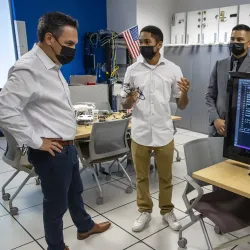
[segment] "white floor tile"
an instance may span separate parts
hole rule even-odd
[[[178,162],[174,162],[172,165],[172,170],[173,176],[180,178],[184,180],[186,179],[183,177],[187,175],[187,168],[185,159],[181,160],[183,161]]]
[[[0,205],[0,217],[8,214],[8,212],[3,208],[5,207],[2,207],[1,203]]]
[[[5,149],[4,151],[1,147],[0,150],[0,159],[2,159],[3,154],[4,156],[5,151]]]
[[[179,249],[177,244],[178,240],[178,233],[174,232],[169,228],[167,228],[162,231],[152,236],[145,240],[143,241],[155,249],[160,250],[175,250]],[[187,240],[188,241],[187,250],[203,250],[207,249],[207,246],[199,223],[197,223],[191,227],[185,231],[184,231],[183,235]],[[210,237],[212,244],[216,246],[217,245],[228,241],[234,239],[234,237],[229,235],[220,236],[215,234],[212,226],[206,225],[208,233]],[[188,218],[186,218],[181,221],[183,225],[187,224],[191,220]],[[233,248],[226,248],[226,250],[230,250]]]
[[[104,199],[104,204],[100,205],[96,205],[96,199],[99,195],[99,190],[96,188],[84,191],[83,195],[83,199],[86,204],[90,207],[96,211],[100,213],[104,213],[128,203],[132,202],[136,200],[136,191],[134,190],[132,194],[128,194],[124,192],[127,187],[128,186],[124,184],[117,181],[116,182],[112,182],[104,185],[102,187]]]
[[[42,205],[34,207],[22,211],[15,217],[20,223],[35,239],[38,239],[44,237],[43,218],[43,210]],[[73,224],[69,211],[67,211],[63,219],[64,224],[64,228],[68,227],[73,225]],[[87,207],[85,207],[87,212],[93,217],[99,215],[91,209]]]
[[[1,137],[0,140],[0,149],[1,151],[5,151],[6,147],[7,147],[7,143],[5,138],[3,137]]]
[[[150,193],[152,194],[156,192],[159,192],[159,188],[158,175],[157,171],[153,171],[149,173],[150,189]],[[172,182],[173,185],[175,185],[179,183],[183,182],[183,180],[173,177]],[[136,189],[136,177],[135,175],[130,177],[133,183],[133,185]],[[120,180],[119,181],[127,185],[129,184],[129,180],[128,182],[127,178],[124,178]]]
[[[11,182],[6,188],[6,190],[19,187],[21,184],[25,179],[25,178],[29,175],[24,172],[19,172],[18,174]],[[12,172],[8,172],[0,174],[0,187],[2,187],[13,174],[14,172],[10,171]],[[30,178],[27,184],[35,183],[35,182],[34,178]]]
[[[0,217],[0,233],[1,237],[0,244],[0,249],[3,250],[10,250],[31,242],[33,242],[33,240],[21,227],[10,215],[6,215],[8,216]]]
[[[175,142],[180,145],[182,145],[186,143],[194,140],[198,138],[196,138],[191,136],[189,136],[185,134],[176,134],[174,137]]]
[[[127,167],[126,163],[123,163],[124,168],[125,168],[127,173],[128,173],[129,176],[131,176],[135,175],[135,170],[133,165],[133,161],[131,165],[130,163]],[[113,167],[111,170],[112,174],[112,178],[119,180],[120,179],[124,178],[125,174],[124,173],[122,177],[118,174],[120,173],[117,173],[118,168],[117,167]],[[152,159],[152,164],[153,162],[153,157]],[[120,170],[121,172],[121,169]]]
[[[244,244],[243,244],[239,246],[238,246],[232,250],[249,250],[250,248],[250,244],[248,243]]]
[[[208,135],[200,133],[190,131],[183,134],[194,137],[197,139],[198,138],[207,138],[208,136]]]
[[[167,227],[167,224],[162,220],[162,216],[160,214],[160,210],[158,206],[158,201],[154,199],[153,198],[154,207],[151,220],[147,226],[142,232],[136,233],[132,231],[132,227],[134,223],[134,222],[140,214],[139,215],[138,208],[136,202],[129,204],[117,209],[104,214],[104,216],[135,236],[136,237],[142,240],[143,239],[149,236],[166,227]],[[176,216],[181,219],[185,217],[187,215],[177,210],[175,210]]]
[[[182,196],[186,187],[186,182],[185,182],[178,184],[173,187],[173,190],[172,201],[175,206],[175,207],[184,212],[186,211],[186,207],[183,200]],[[188,197],[190,200],[196,197],[197,197],[197,193],[195,190],[188,195]],[[159,193],[158,193],[151,195],[155,198],[158,199],[158,197]],[[209,193],[210,191],[208,189],[204,189],[204,193]]]
[[[76,229],[73,227],[67,228],[69,229],[64,230],[64,234],[65,242],[70,248],[70,250],[93,250],[100,249],[117,250],[121,250],[126,248],[138,242],[138,240],[115,225],[113,224],[109,230],[102,234],[98,235],[94,235],[83,241],[78,241],[76,238]],[[95,219],[96,223],[102,222],[107,220],[101,216],[100,216]],[[42,239],[38,242],[45,248],[46,248],[46,244],[45,239]]]
[[[234,232],[230,233],[232,234],[237,237],[239,237],[237,238],[243,237],[247,235],[250,235],[250,227],[247,227],[247,228]],[[250,250],[250,245],[249,248]]]
[[[93,173],[94,172],[90,169],[87,169],[81,173],[81,177],[84,188],[84,190],[90,189],[96,187],[97,187],[97,183],[92,175]],[[100,174],[99,177],[99,181],[101,185],[105,184],[111,181],[108,181],[107,182],[105,175]],[[115,180],[113,179],[110,180],[113,181]]]
[[[179,156],[180,156],[182,160],[185,159],[185,155],[183,145],[178,145],[180,146],[176,146],[176,148],[179,152]],[[174,150],[174,162],[178,161],[176,160],[177,154],[176,150],[175,152]]]
[[[127,250],[151,250],[153,249],[149,247],[143,243],[138,243],[134,245],[133,246],[126,249]]]
[[[190,131],[185,129],[179,128],[177,128],[177,133],[175,134],[182,134],[187,133]]]
[[[20,210],[21,210],[32,207],[37,205],[42,204],[43,200],[43,196],[40,185],[35,185],[35,183],[28,185],[24,186],[24,187],[13,201],[13,206],[16,207]],[[9,210],[9,202],[7,201],[3,201],[2,199],[1,203]],[[7,190],[7,192],[11,195],[12,195],[16,192],[17,188],[13,188],[15,189]]]
[[[42,250],[42,248],[35,242],[28,244],[18,248],[15,249],[17,250]]]
[[[5,163],[4,161],[0,159],[0,174],[3,173],[7,172],[14,171],[14,168]],[[1,155],[0,157],[1,159]]]

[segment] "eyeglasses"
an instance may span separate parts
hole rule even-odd
[[[123,84],[125,93],[130,94],[132,92],[137,91],[138,95],[138,99],[143,100],[145,100],[145,97],[142,91],[139,87],[136,88],[129,83],[125,83]]]

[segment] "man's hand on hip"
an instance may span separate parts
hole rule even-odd
[[[42,147],[41,145],[40,150],[49,152],[52,156],[56,156],[55,155],[54,151],[60,153],[63,148],[60,144],[52,140],[48,139],[42,138],[43,142]]]
[[[223,136],[224,136],[225,132],[225,120],[219,119],[218,119],[214,121],[214,125],[217,131],[217,133]]]

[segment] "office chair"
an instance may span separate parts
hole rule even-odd
[[[112,162],[109,168],[109,173],[108,177],[110,177],[110,171],[115,162],[122,170],[126,176],[130,184],[125,191],[127,193],[132,193],[133,191],[131,178],[129,176],[119,159],[125,157],[129,153],[130,149],[127,142],[127,132],[129,121],[129,119],[121,119],[123,120],[118,120],[95,123],[94,122],[93,126],[89,141],[85,141],[77,140],[75,143],[79,157],[83,166],[87,166],[81,171],[85,171],[86,167],[91,167],[93,170],[93,175],[97,183],[99,190],[99,197],[97,197],[96,202],[99,205],[103,204],[103,194],[101,186],[98,179],[98,165],[100,166],[101,163],[105,163]],[[101,173],[106,174],[103,170]]]
[[[170,102],[169,105],[170,105],[171,115],[176,115],[177,109],[178,108],[176,103],[174,102]],[[174,151],[177,153],[176,160],[178,162],[182,161],[181,160],[180,154],[176,147],[174,147]],[[174,131],[174,136],[177,132],[177,129],[175,123],[175,121],[173,121]],[[151,164],[150,169],[151,170],[155,169],[153,168],[156,167],[156,161],[153,166],[153,164]],[[154,152],[152,152],[151,157],[154,157]]]
[[[12,215],[17,215],[18,213],[18,209],[17,207],[13,207],[13,201],[28,181],[31,177],[35,177],[37,176],[34,170],[34,167],[28,162],[28,158],[26,153],[22,151],[18,145],[18,144],[14,138],[9,132],[2,128],[0,128],[5,137],[7,141],[7,147],[2,159],[5,163],[11,166],[17,170],[14,173],[4,185],[3,184],[2,191],[2,199],[5,201],[9,201],[9,207],[11,216]],[[20,186],[12,196],[8,193],[5,192],[5,189],[9,184],[17,175],[20,171],[25,171],[28,175],[25,180],[24,180]],[[36,182],[38,186],[40,183],[39,179],[37,177]]]
[[[186,156],[187,170],[188,175],[185,178],[187,182],[186,188],[182,196],[187,209],[186,213],[190,216],[191,222],[184,226],[180,231],[178,244],[180,248],[185,248],[187,244],[187,239],[183,238],[183,232],[192,225],[199,221],[209,250],[213,250],[214,249],[211,243],[203,218],[208,218],[216,225],[214,229],[217,234],[224,234],[242,229],[250,225],[250,215],[249,211],[250,203],[250,199],[248,199],[222,189],[216,190],[215,192],[204,194],[202,187],[209,185],[199,180],[195,180],[191,177],[194,172],[216,164],[225,160],[223,157],[223,138],[206,138],[204,139],[198,139],[194,141],[186,143],[184,146],[185,156]],[[190,193],[195,190],[199,194],[195,199],[189,200],[187,196]],[[199,215],[195,215],[195,210],[199,212]],[[222,245],[226,246],[227,242]]]

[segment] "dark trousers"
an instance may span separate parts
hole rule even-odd
[[[57,156],[52,156],[47,152],[31,149],[30,148],[28,154],[30,163],[34,166],[35,170],[41,181],[42,191],[44,195],[43,208],[43,215],[45,235],[46,241],[48,245],[48,250],[65,250],[65,245],[63,237],[63,216],[68,208],[74,224],[77,228],[78,232],[83,233],[87,232],[93,228],[94,223],[89,215],[85,210],[83,200],[81,195],[83,191],[83,187],[79,171],[79,163],[76,150],[74,146],[68,146],[63,148],[62,153],[55,153]]]

